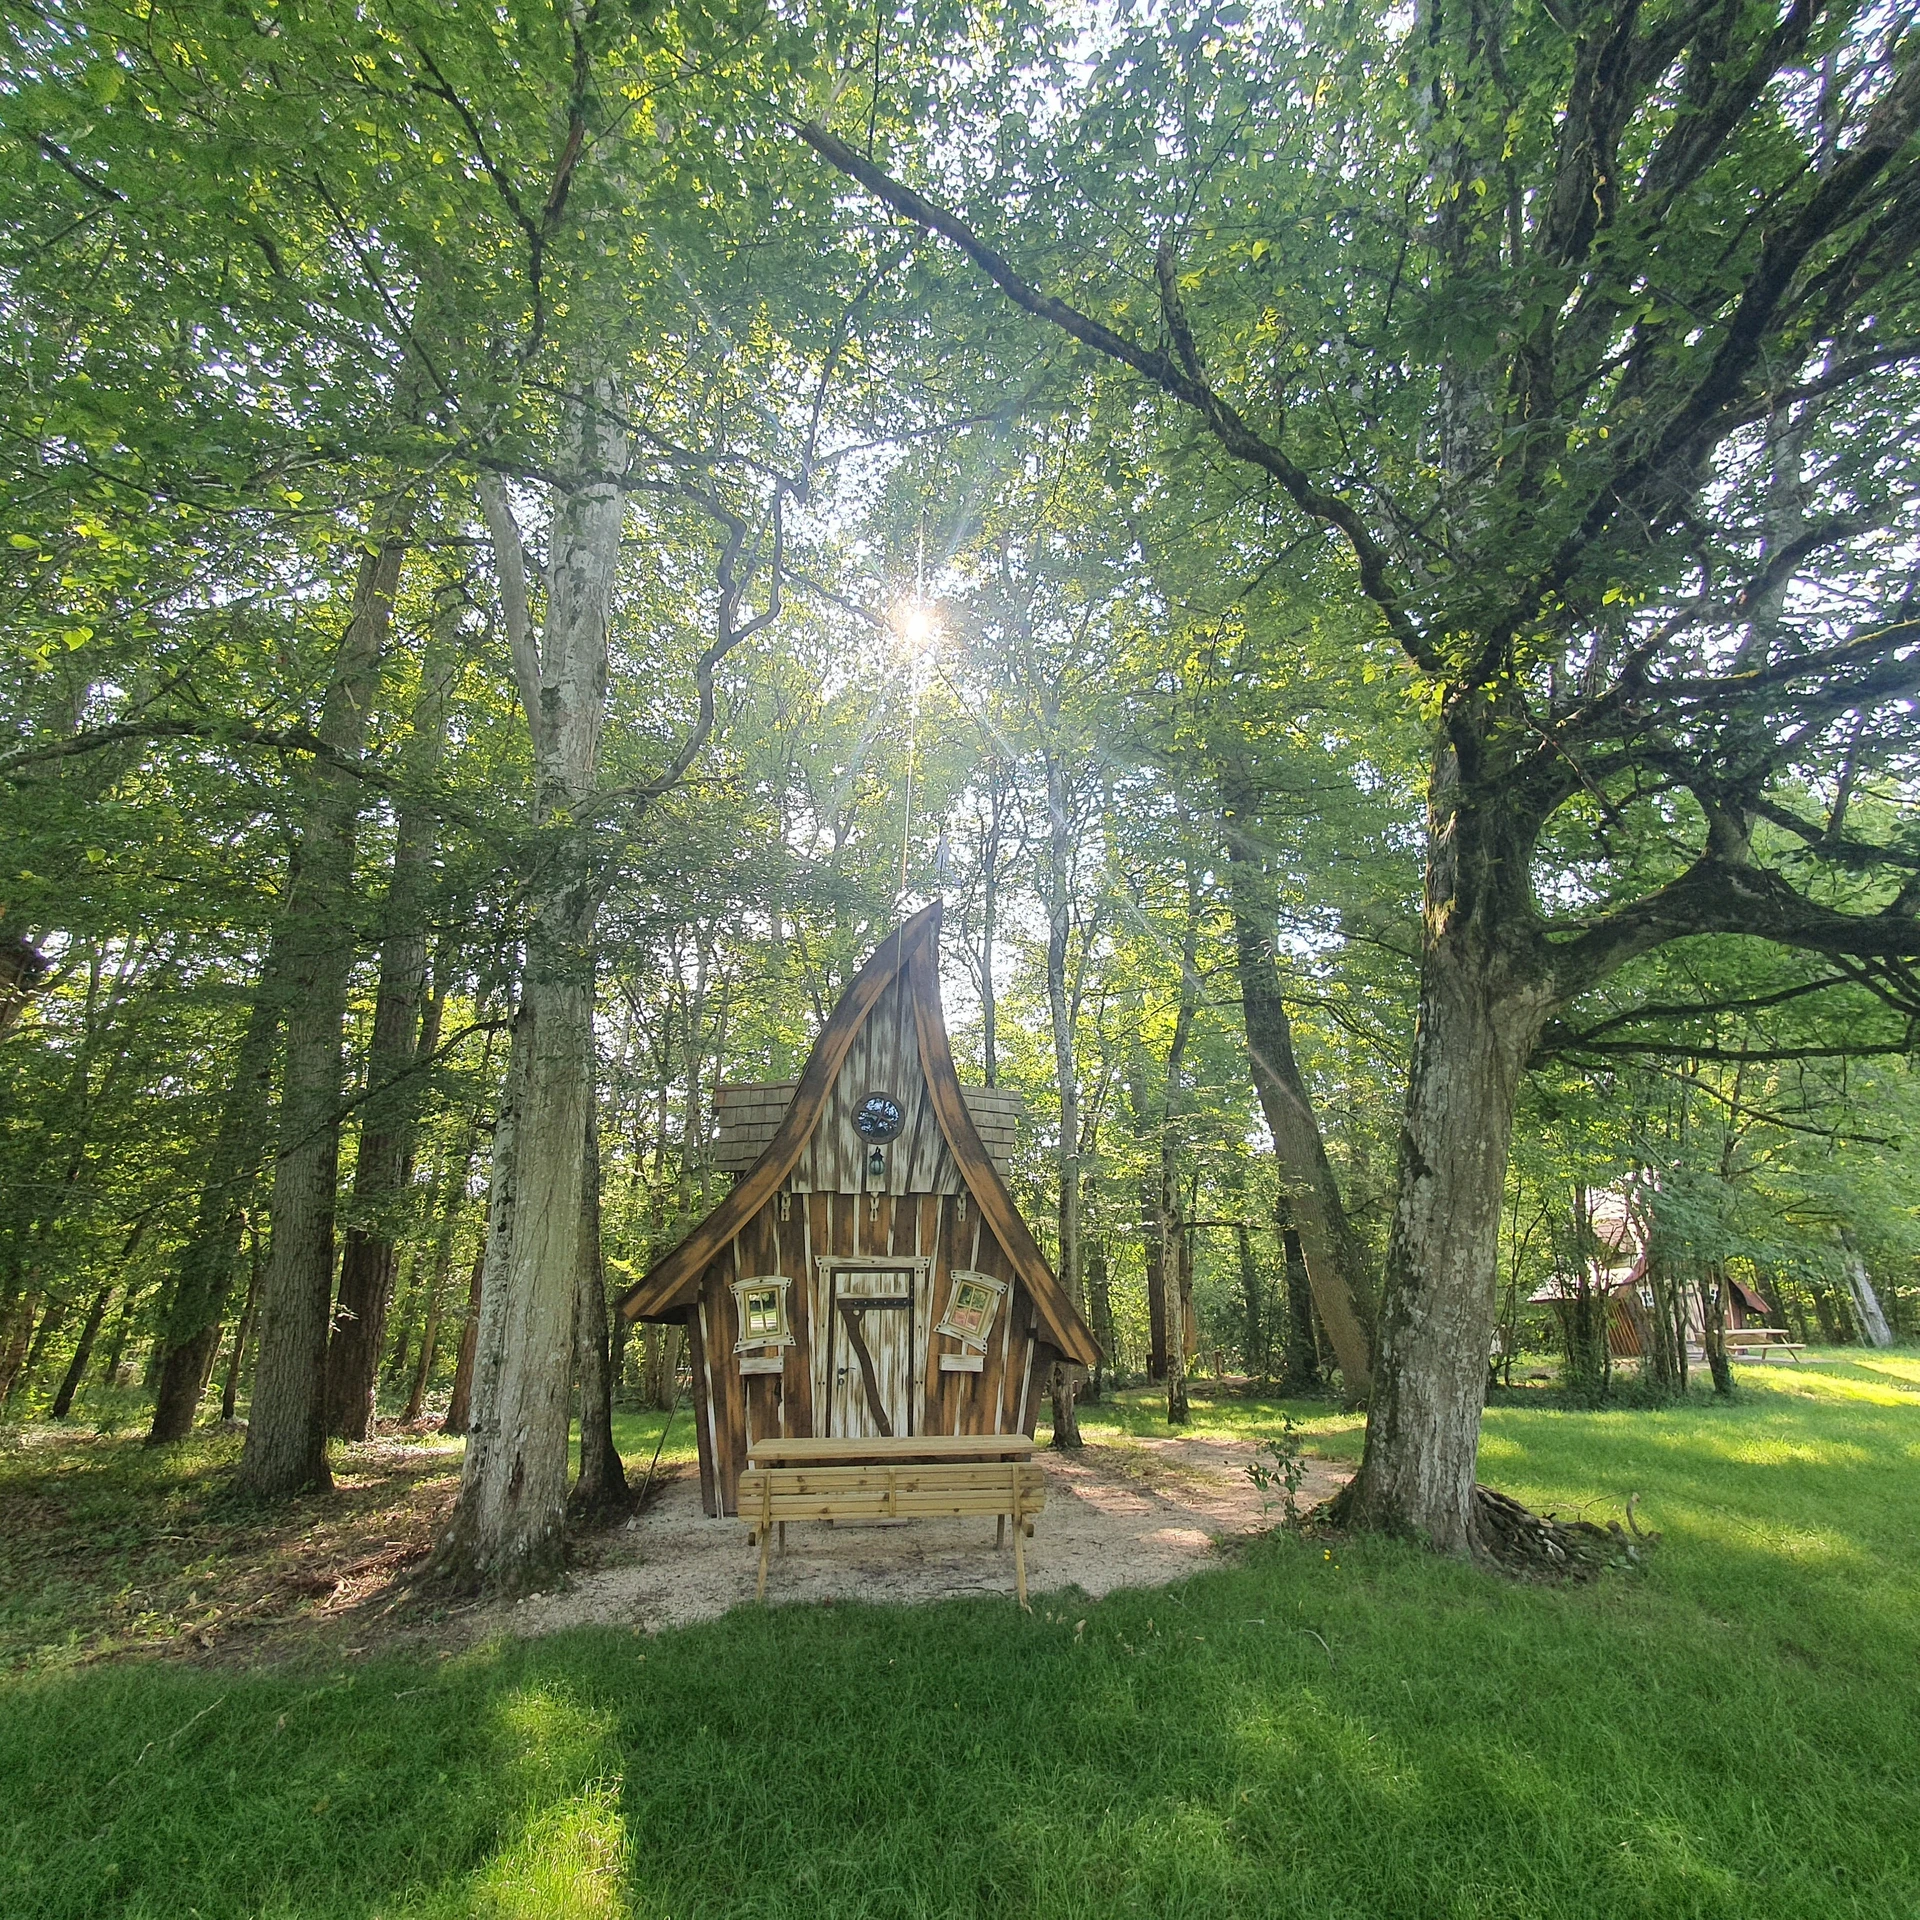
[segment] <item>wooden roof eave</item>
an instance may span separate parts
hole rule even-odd
[[[704,1268],[777,1192],[797,1161],[830,1096],[853,1041],[883,992],[924,947],[930,947],[942,920],[938,900],[887,936],[840,1000],[816,1042],[797,1089],[772,1139],[724,1200],[620,1298],[617,1310],[628,1320],[678,1319],[693,1301]]]
[[[929,942],[915,949],[907,964],[921,1061],[938,1121],[968,1189],[1032,1297],[1043,1331],[1064,1357],[1090,1368],[1098,1364],[1099,1350],[1093,1334],[1051,1270],[987,1152],[957,1079],[940,1003],[935,947]]]

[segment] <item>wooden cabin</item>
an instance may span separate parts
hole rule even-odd
[[[796,1084],[728,1089],[721,1101],[720,1164],[739,1170],[734,1190],[620,1300],[626,1318],[687,1325],[703,1500],[709,1514],[733,1513],[751,1439],[1032,1433],[1049,1372],[1058,1358],[1094,1365],[1097,1345],[1015,1207],[1004,1178],[1018,1105],[986,1089],[962,1090],[954,1070],[939,991],[937,902],[890,933],[833,1010]]]

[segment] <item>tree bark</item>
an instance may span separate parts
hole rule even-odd
[[[469,1427],[472,1383],[477,1344],[486,1255],[484,1247],[473,1260],[466,1317],[463,1324],[447,1411],[441,1426],[442,1434],[464,1437]]]
[[[1847,1242],[1844,1257],[1856,1317],[1864,1343],[1873,1348],[1889,1347],[1894,1343],[1894,1337],[1864,1264],[1856,1248]]]
[[[0,1407],[4,1407],[10,1399],[15,1386],[22,1379],[43,1295],[30,1285],[16,1296],[8,1317],[0,1321]]]
[[[1345,1396],[1355,1405],[1365,1405],[1372,1385],[1371,1287],[1365,1250],[1348,1220],[1293,1046],[1290,1020],[1279,983],[1272,919],[1256,854],[1246,838],[1247,798],[1223,783],[1229,895],[1235,933],[1237,964],[1252,1081],[1274,1145],[1280,1181],[1303,1252],[1308,1277],[1340,1369]]]
[[[600,1160],[596,1120],[590,1100],[581,1183],[575,1338],[575,1364],[580,1390],[580,1433],[579,1472],[567,1503],[569,1519],[590,1524],[629,1508],[632,1498],[611,1430],[612,1392],[611,1351],[601,1237]]]
[[[270,1137],[270,1080],[281,1012],[276,941],[269,947],[207,1161],[193,1231],[178,1255],[173,1293],[158,1339],[164,1350],[148,1442],[155,1445],[185,1438],[190,1432],[216,1356],[251,1195]]]
[[[353,1190],[356,1209],[365,1208],[378,1224],[358,1224],[348,1229],[326,1361],[328,1431],[337,1438],[365,1440],[375,1417],[380,1357],[383,1352],[399,1257],[393,1221],[379,1216],[392,1208],[412,1179],[417,1119],[426,1077],[418,1070],[437,1048],[441,1000],[426,993],[424,978],[416,976],[412,987],[384,1000],[385,984],[376,993],[374,1052],[380,1052],[381,1015],[386,1013],[391,1027],[407,1021],[408,1031],[387,1036],[398,1043],[379,1071],[397,1083],[384,1110],[363,1119]],[[424,967],[424,938],[418,957]],[[369,1080],[377,1070],[370,1059]]]
[[[97,1377],[102,1386],[114,1386],[132,1330],[133,1312],[143,1290],[128,1281]],[[0,1315],[0,1324],[4,1324],[4,1317]]]
[[[571,956],[546,927],[530,942],[528,975],[514,1027],[509,1079],[518,1083],[505,1225],[492,1227],[482,1290],[462,1486],[448,1529],[435,1549],[432,1572],[456,1586],[519,1590],[537,1585],[561,1571],[583,1149],[588,1101],[591,992],[575,947]]]
[[[34,1332],[30,1346],[14,1382],[15,1389],[26,1390],[37,1376],[52,1340],[64,1327],[71,1312],[72,1302],[66,1297],[49,1298],[46,1308]]]
[[[1166,1367],[1168,1424],[1181,1426],[1190,1420],[1187,1384],[1187,1322],[1191,1300],[1191,1251],[1179,1193],[1179,1156],[1183,1141],[1181,1126],[1184,1059],[1198,1005],[1200,984],[1197,966],[1200,903],[1199,881],[1192,855],[1186,859],[1186,911],[1181,950],[1181,981],[1177,1015],[1166,1061],[1159,1143],[1159,1176],[1156,1203],[1162,1279],[1162,1303],[1167,1325],[1162,1335]]]
[[[57,1390],[50,1409],[50,1417],[59,1421],[67,1418],[90,1358],[114,1287],[110,1281],[96,1292],[69,1366]]]
[[[428,1082],[421,1068],[437,1043],[439,1003],[428,994],[427,923],[437,841],[436,820],[420,800],[402,803],[396,825],[367,1068],[368,1097],[363,1108],[352,1195],[357,1221],[348,1230],[327,1364],[328,1428],[336,1437],[363,1441],[374,1417],[378,1370],[397,1265],[392,1208],[410,1181],[418,1118]],[[422,792],[438,771],[444,748],[452,688],[459,661],[457,634],[465,597],[445,592],[436,613],[402,765],[410,790]]]
[[[283,928],[286,1043],[280,1130],[270,1206],[271,1242],[259,1307],[262,1331],[238,1484],[256,1497],[277,1498],[332,1485],[326,1454],[325,1359],[333,1279],[344,1017],[354,951],[351,912],[354,851],[363,789],[350,773],[324,761],[308,768],[302,835]],[[406,545],[392,536],[363,557],[350,620],[341,641],[317,732],[335,753],[356,758],[364,748]]]
[[[466,1194],[478,1138],[477,1120],[472,1122],[451,1167],[428,1271],[426,1304],[420,1345],[403,1414],[403,1424],[419,1420],[432,1371],[462,1200]],[[462,1352],[468,1345],[463,1334]]]
[[[236,1418],[239,1387],[247,1349],[255,1320],[261,1264],[257,1222],[249,1222],[249,1277],[243,1307],[237,1323],[222,1395],[222,1420],[230,1422]]]
[[[1319,1356],[1314,1322],[1315,1308],[1300,1237],[1292,1222],[1290,1209],[1283,1195],[1277,1210],[1285,1273],[1286,1306],[1285,1369],[1282,1384],[1288,1391],[1306,1392],[1320,1385]]]
[[[678,1324],[649,1324],[643,1330],[642,1390],[646,1404],[655,1410],[671,1412],[678,1399],[678,1366],[683,1330]]]
[[[476,1410],[475,1397],[483,1320],[491,1307],[497,1312],[502,1302],[516,1220],[518,1193],[518,1154],[527,1054],[521,1035],[524,1014],[517,1012],[511,1029],[506,1073],[503,1077],[494,1130],[483,1243],[473,1269],[468,1313],[443,1433],[467,1435],[472,1432]]]
[[[1268,1372],[1263,1287],[1252,1243],[1251,1227],[1244,1219],[1235,1224],[1236,1248],[1242,1292],[1245,1330],[1243,1356],[1246,1372],[1264,1385]]]
[[[1093,1373],[1091,1398],[1097,1402],[1106,1392],[1108,1370],[1117,1364],[1109,1256],[1106,1241],[1103,1236],[1096,1238],[1088,1250],[1086,1267],[1092,1325],[1101,1358]]]
[[[1161,1201],[1161,1184],[1158,1169],[1141,1179],[1141,1233],[1148,1315],[1148,1337],[1147,1376],[1150,1383],[1164,1383],[1168,1376],[1167,1306],[1169,1261],[1169,1244]]]
[[[1051,1032],[1060,1109],[1057,1163],[1058,1175],[1059,1280],[1070,1301],[1084,1310],[1081,1240],[1081,1128],[1080,1091],[1068,968],[1071,933],[1071,819],[1065,764],[1058,750],[1049,750],[1046,761],[1046,795],[1049,831],[1049,886],[1046,972]],[[1052,1411],[1052,1446],[1075,1451],[1083,1445],[1077,1417],[1077,1388],[1080,1369],[1071,1362],[1056,1361],[1050,1370],[1049,1389]]]
[[[1479,1550],[1474,1495],[1478,1432],[1495,1316],[1499,1239],[1514,1102],[1527,1060],[1553,1003],[1550,988],[1499,948],[1473,910],[1491,905],[1455,872],[1451,861],[1430,866],[1426,947],[1401,1146],[1399,1189],[1390,1238],[1375,1382],[1362,1465],[1349,1510],[1359,1525],[1421,1537],[1442,1553],[1469,1554]]]
[[[0,928],[0,1038],[4,1038],[41,984],[53,969],[25,934]]]
[[[431,1574],[458,1587],[526,1588],[561,1571],[583,1162],[593,1077],[594,929],[601,885],[575,812],[591,795],[606,700],[609,616],[625,512],[617,477],[628,457],[608,381],[572,408],[567,466],[582,477],[568,489],[554,488],[544,639],[536,646],[528,615],[523,546],[503,490],[490,480],[483,491],[521,699],[535,751],[539,837],[537,877],[530,886],[526,973],[508,1077],[519,1077],[519,1125],[512,1158],[516,1200],[504,1260],[483,1279],[471,1418],[460,1495],[430,1564]]]

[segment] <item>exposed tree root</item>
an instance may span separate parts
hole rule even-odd
[[[1646,1551],[1660,1536],[1640,1529],[1634,1511],[1637,1494],[1628,1499],[1625,1525],[1613,1520],[1603,1526],[1584,1520],[1561,1520],[1553,1514],[1538,1515],[1496,1490],[1477,1483],[1474,1489],[1474,1558],[1484,1565],[1517,1578],[1568,1583],[1592,1580],[1608,1567],[1641,1565]],[[1305,1529],[1318,1535],[1351,1531],[1355,1480],[1305,1518]]]
[[[1573,1582],[1590,1580],[1610,1566],[1640,1564],[1643,1549],[1657,1537],[1641,1532],[1633,1518],[1633,1500],[1628,1501],[1627,1518],[1632,1531],[1613,1520],[1603,1526],[1584,1520],[1561,1521],[1554,1515],[1537,1515],[1510,1497],[1478,1483],[1474,1489],[1476,1546],[1479,1557],[1505,1572],[1522,1578]]]

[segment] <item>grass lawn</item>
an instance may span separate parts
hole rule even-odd
[[[1616,1514],[1630,1491],[1665,1540],[1647,1569],[1572,1591],[1517,1587],[1382,1541],[1333,1549],[1279,1537],[1179,1587],[1016,1613],[1002,1601],[915,1609],[757,1608],[653,1640],[614,1631],[247,1668],[200,1655],[18,1666],[0,1682],[0,1912],[8,1916],[838,1915],[1231,1916],[1888,1915],[1920,1914],[1920,1356],[1891,1354],[1740,1371],[1741,1397],[1674,1410],[1577,1413],[1509,1402],[1488,1415],[1483,1476],[1541,1508]],[[1351,1454],[1358,1430],[1326,1407],[1291,1407],[1320,1451]],[[1245,1403],[1199,1408],[1195,1431],[1261,1432],[1279,1412]],[[1089,1413],[1088,1425],[1153,1432],[1144,1396]]]

